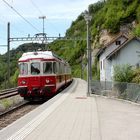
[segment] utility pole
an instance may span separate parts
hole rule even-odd
[[[83,56],[81,54],[81,79],[83,79]]]
[[[92,77],[91,70],[92,72],[91,65],[91,47],[89,43],[90,39],[89,41],[89,20],[90,22],[92,17],[90,16],[88,11],[85,11],[84,16],[85,22],[86,20],[87,30],[87,58],[88,62],[87,63],[87,96],[89,96],[91,92],[91,81]]]
[[[38,18],[43,20],[43,32],[42,33],[44,38],[46,37],[44,25],[44,21],[46,18],[46,16],[41,16]],[[44,43],[44,39],[43,39],[42,43]]]
[[[8,88],[10,84],[10,22],[8,22],[7,29],[7,51],[8,63],[7,61],[8,65],[8,74],[7,76],[8,80]]]

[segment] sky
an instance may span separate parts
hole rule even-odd
[[[29,33],[31,37],[32,36],[36,35],[35,34],[43,32],[43,20],[38,17],[45,16],[47,17],[44,21],[44,30],[48,37],[52,37],[60,35],[63,36],[65,35],[66,31],[70,26],[72,22],[73,21],[83,12],[88,9],[89,5],[97,2],[99,0],[0,0],[0,54],[5,54],[3,53],[7,52],[7,47],[1,45],[7,45],[7,23],[10,22],[10,36],[11,38],[18,37],[27,37]],[[18,45],[25,43],[26,42],[11,42],[10,45],[10,49],[12,49],[18,47]]]

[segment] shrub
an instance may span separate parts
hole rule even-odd
[[[133,76],[132,82],[135,83],[140,84],[140,68],[135,70],[134,69]]]
[[[133,77],[133,71],[131,66],[127,64],[123,64],[125,65],[115,65],[114,68],[114,78],[113,76],[114,80],[114,81],[123,82],[131,82]]]

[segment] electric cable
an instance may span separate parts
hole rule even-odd
[[[31,0],[30,1],[34,7],[38,10],[41,15],[43,15],[43,14],[39,7]]]
[[[9,7],[17,14],[26,22],[33,28],[37,31],[40,32],[36,27],[32,24],[23,16],[13,7],[7,2],[5,0],[1,0]]]
[[[32,1],[34,0],[30,0],[30,1],[34,7],[38,10],[41,15],[44,15],[42,11],[40,9],[35,3],[35,2]],[[57,30],[59,29],[56,29],[56,28],[48,18],[49,23],[50,21],[51,26],[53,26],[53,30],[54,28],[56,32],[61,33]]]

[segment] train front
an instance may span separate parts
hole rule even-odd
[[[52,62],[48,61],[43,61],[46,56],[42,54],[35,52],[31,53],[27,53],[23,54],[21,58],[19,60],[19,69],[18,86],[18,92],[20,95],[21,96],[25,98],[23,99],[30,100],[34,100],[47,99],[45,98],[51,96],[56,92],[55,81],[55,76],[52,75],[52,71],[50,70],[48,70],[52,68]],[[45,60],[49,60],[48,58]],[[46,70],[47,68],[47,72]]]

